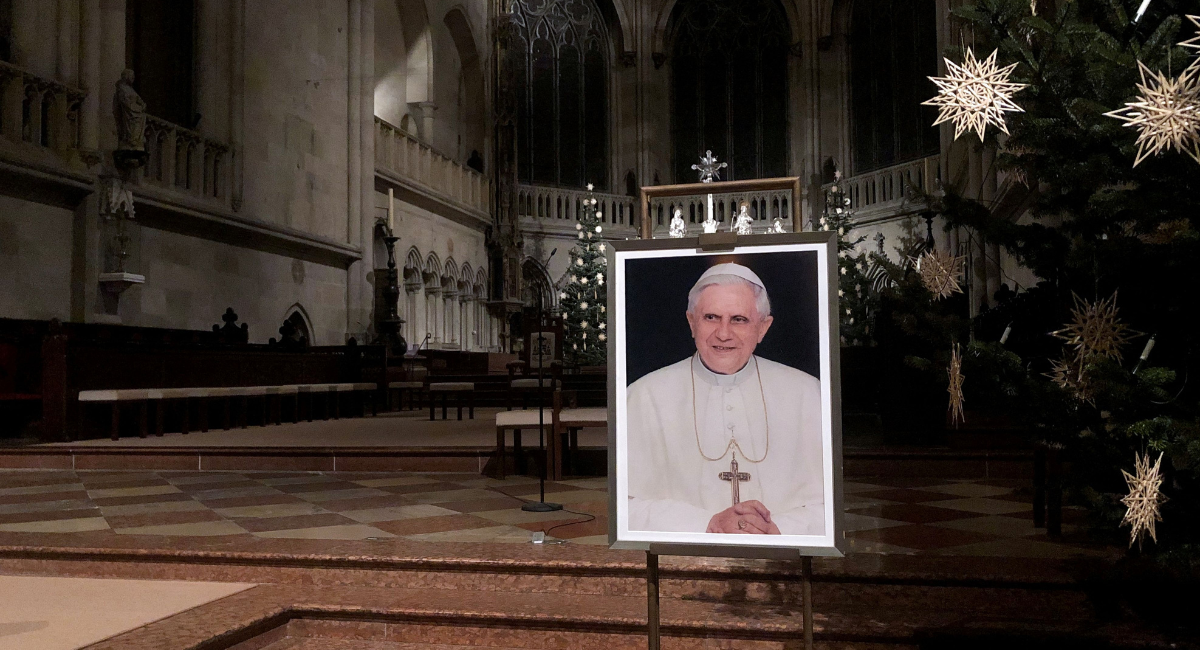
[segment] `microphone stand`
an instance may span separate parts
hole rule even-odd
[[[545,397],[544,372],[546,365],[543,352],[545,319],[544,304],[544,291],[538,291],[538,333],[536,350],[539,362],[538,371],[539,448],[542,459],[539,480],[539,502],[528,502],[522,505],[521,510],[529,512],[549,512],[562,510],[564,505],[556,503],[549,503],[545,501],[545,485],[548,461],[545,445],[544,412]],[[533,350],[530,354],[531,366],[533,358]],[[555,249],[547,260],[553,257]],[[551,435],[557,434],[552,430]],[[553,357],[553,351],[550,356]]]

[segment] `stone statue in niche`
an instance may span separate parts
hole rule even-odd
[[[119,167],[138,167],[145,163],[147,156],[145,149],[146,104],[134,88],[134,71],[126,68],[117,83],[113,101],[113,108],[118,138],[118,144],[113,157]]]

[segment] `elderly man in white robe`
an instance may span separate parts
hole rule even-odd
[[[746,266],[726,263],[710,267],[691,288],[686,315],[696,347],[695,355],[639,378],[628,389],[629,530],[731,534],[824,535],[821,390],[820,381],[807,373],[753,354],[772,324],[770,301],[761,278]]]

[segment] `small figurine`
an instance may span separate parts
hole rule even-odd
[[[746,203],[740,203],[739,211],[731,226],[731,231],[735,232],[739,235],[748,235],[753,234],[753,222],[751,217],[748,212],[748,207]]]
[[[682,209],[676,208],[669,227],[669,236],[673,238],[684,238],[687,234],[687,228],[682,216]]]
[[[773,221],[770,231],[772,233],[781,234],[786,232],[781,217],[776,217]]]
[[[705,221],[702,222],[703,232],[707,234],[716,233],[720,224],[713,218],[713,214],[710,212],[707,216]]]

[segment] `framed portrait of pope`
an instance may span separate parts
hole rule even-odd
[[[838,362],[837,250],[830,233],[744,235],[723,250],[701,249],[698,238],[614,242],[609,253],[609,423],[610,542],[615,547],[705,554],[770,555],[769,549],[797,549],[803,555],[842,555],[844,550],[841,521],[841,449]]]

